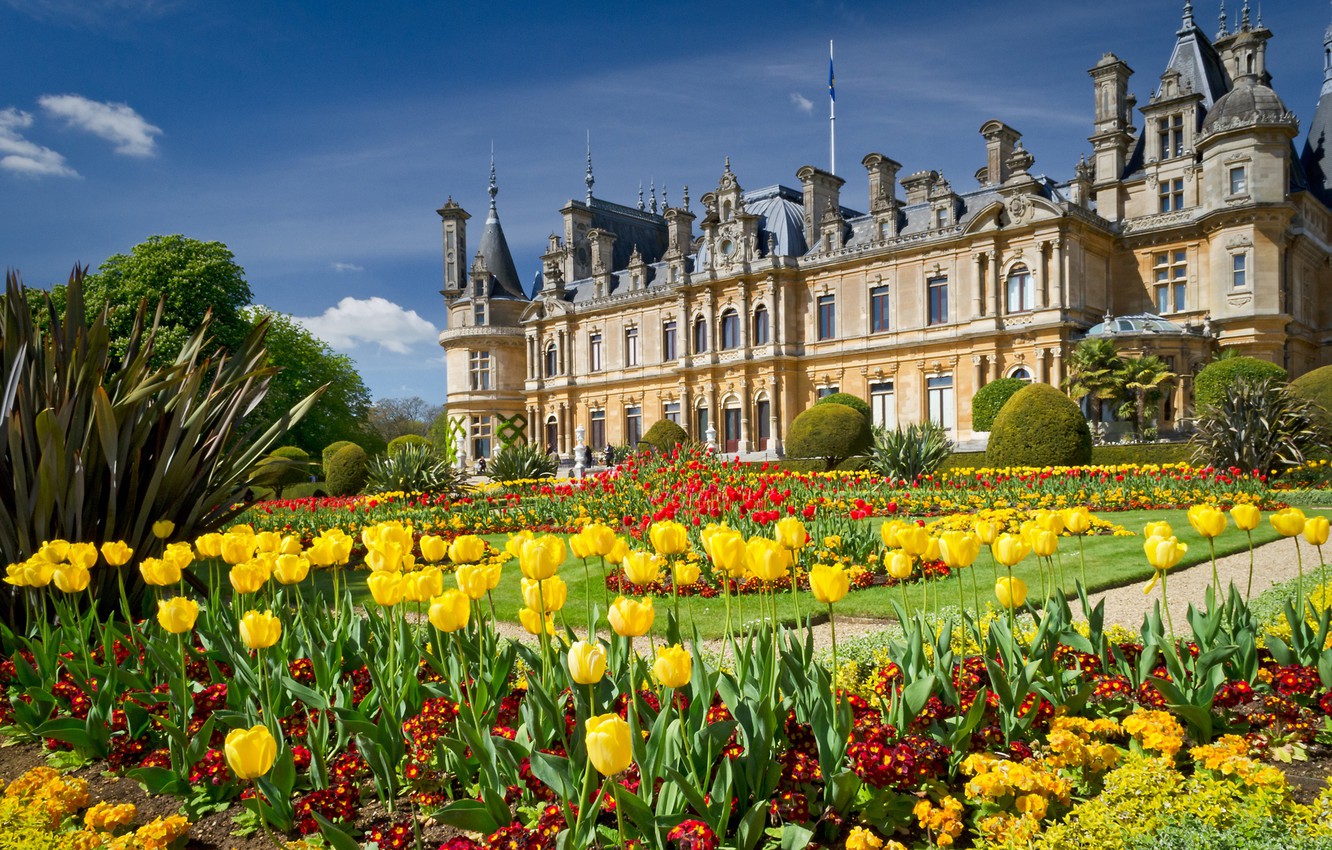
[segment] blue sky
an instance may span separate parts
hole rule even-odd
[[[904,163],[904,174],[933,167],[964,188],[985,159],[979,125],[996,117],[1020,130],[1040,172],[1065,180],[1088,143],[1093,89],[1085,70],[1110,50],[1136,69],[1129,87],[1144,103],[1155,88],[1179,27],[1182,3],[1163,0],[1084,4],[1053,0],[1020,3],[707,3],[205,2],[201,0],[0,0],[0,265],[19,270],[34,287],[62,281],[75,261],[93,266],[155,234],[177,233],[226,243],[244,268],[257,302],[303,318],[334,347],[354,357],[375,397],[416,395],[442,403],[445,374],[435,337],[444,322],[437,209],[450,194],[483,223],[491,142],[500,178],[499,210],[521,277],[530,282],[563,201],[584,195],[585,133],[591,131],[597,196],[633,205],[641,180],[678,203],[685,183],[695,200],[715,185],[727,154],[743,187],[798,183],[793,174],[804,163],[827,167],[827,46],[836,39],[838,172],[848,179],[843,202],[863,209],[867,188],[859,159],[876,150]],[[1322,34],[1332,15],[1326,4],[1279,0],[1262,8],[1263,23],[1275,32],[1268,59],[1276,90],[1307,123],[1322,80]],[[1193,9],[1205,32],[1216,31],[1218,3]],[[1241,12],[1230,0],[1232,27]]]

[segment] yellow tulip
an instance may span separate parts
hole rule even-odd
[[[647,597],[640,601],[620,595],[611,605],[608,614],[608,620],[613,630],[618,634],[625,637],[636,637],[646,634],[653,622],[655,616],[652,597]]]
[[[1066,509],[1062,512],[1062,519],[1067,530],[1076,535],[1084,535],[1092,528],[1092,516],[1086,507],[1079,506]]]
[[[502,571],[503,565],[498,562],[493,562],[483,566],[483,571],[486,581],[487,590],[493,591],[497,587],[502,576]]]
[[[605,776],[613,776],[626,770],[632,762],[632,737],[629,724],[616,714],[605,714],[589,718],[586,723],[586,732],[585,743],[589,759],[598,772]]]
[[[1153,536],[1148,539],[1144,545],[1144,549],[1148,562],[1155,570],[1160,571],[1171,569],[1177,565],[1187,551],[1187,545],[1179,542],[1174,536],[1167,537]]]
[[[829,535],[824,537],[823,544],[826,549],[837,550],[841,548],[842,542],[842,537],[839,535]]]
[[[583,685],[597,684],[605,675],[607,658],[603,644],[579,640],[570,644],[567,657],[567,661],[571,677],[576,684]]]
[[[375,602],[381,606],[392,607],[403,601],[406,590],[405,582],[401,573],[381,571],[372,573],[366,578],[366,583]]]
[[[1232,507],[1230,514],[1238,529],[1248,531],[1256,529],[1261,519],[1261,511],[1253,504],[1237,504]]]
[[[906,523],[900,520],[895,519],[884,523],[880,527],[880,534],[885,547],[892,549],[899,548],[900,544],[897,537],[898,532],[903,528],[907,527]]]
[[[442,537],[431,535],[424,535],[420,538],[419,547],[423,558],[431,563],[435,563],[444,559],[448,552],[448,545]]]
[[[662,521],[653,524],[649,529],[649,539],[656,552],[666,556],[683,553],[689,546],[686,529],[680,523],[672,521]]]
[[[714,566],[731,578],[738,579],[744,576],[746,556],[746,543],[742,534],[730,529],[721,529],[710,536],[710,553]]]
[[[983,545],[989,546],[993,544],[997,538],[999,533],[999,527],[996,523],[983,519],[978,519],[973,524],[973,531]]]
[[[1168,522],[1165,521],[1147,522],[1144,531],[1144,537],[1149,538],[1156,536],[1164,538],[1168,538],[1174,536],[1174,532]]]
[[[263,531],[256,534],[256,542],[258,551],[262,553],[274,553],[278,552],[282,540],[281,535],[276,532],[270,531]]]
[[[62,564],[54,568],[52,572],[52,581],[58,589],[65,593],[78,593],[84,591],[89,585],[91,576],[90,571],[85,567],[73,564]]]
[[[660,581],[660,570],[662,562],[657,554],[643,550],[635,550],[628,553],[624,558],[621,565],[627,579],[637,585],[648,585]]]
[[[218,533],[214,532],[201,535],[195,540],[195,547],[200,556],[207,558],[217,558],[221,557],[221,549],[223,536]]]
[[[624,538],[617,538],[610,550],[605,557],[607,562],[613,565],[619,565],[630,550],[628,540]]]
[[[692,673],[692,658],[689,652],[677,644],[673,646],[665,646],[658,650],[657,655],[652,667],[653,674],[658,683],[666,687],[677,689],[689,683]]]
[[[291,585],[299,583],[305,579],[310,569],[310,563],[308,559],[298,554],[282,554],[277,557],[273,572],[274,577],[283,585]]]
[[[300,538],[294,534],[289,534],[282,537],[278,550],[279,554],[288,555],[298,555],[302,553],[303,549]]]
[[[761,537],[755,537],[746,542],[746,564],[749,571],[762,581],[773,582],[787,575],[790,564],[790,552],[775,541]]]
[[[261,724],[247,729],[234,729],[227,734],[224,745],[224,753],[228,766],[236,777],[244,781],[251,781],[267,774],[275,762],[277,754],[277,744],[267,727]]]
[[[253,559],[257,548],[257,541],[254,536],[235,533],[234,529],[223,535],[220,551],[222,559],[228,564],[233,566],[247,562]]]
[[[526,544],[534,539],[534,534],[529,530],[524,530],[510,536],[506,542],[505,547],[506,552],[512,559],[520,559],[522,549]]]
[[[440,595],[443,590],[443,572],[437,567],[430,566],[414,572],[403,574],[404,584],[404,600],[415,603],[424,603]]]
[[[1048,510],[1042,510],[1037,513],[1035,517],[1035,521],[1040,528],[1050,532],[1057,536],[1061,534],[1064,530],[1065,526],[1064,516],[1060,511]]]
[[[39,557],[32,557],[22,565],[24,582],[21,586],[36,588],[44,587],[51,583],[54,574],[55,564]]]
[[[1329,538],[1329,521],[1326,517],[1314,516],[1307,519],[1304,526],[1303,535],[1307,542],[1315,546],[1321,546],[1326,544]]]
[[[675,586],[679,587],[692,585],[697,582],[701,574],[701,570],[697,563],[693,561],[677,561],[672,568],[672,575]]]
[[[459,590],[449,589],[432,599],[428,612],[428,617],[433,626],[441,632],[451,633],[466,627],[469,621],[471,608],[468,596]]]
[[[565,559],[566,550],[563,540],[553,535],[543,535],[526,543],[522,548],[519,560],[520,569],[525,576],[534,580],[544,580],[554,575]]]
[[[940,558],[951,569],[970,567],[978,556],[980,544],[980,538],[973,533],[954,530],[943,532],[939,539]]]
[[[67,555],[67,559],[71,565],[87,570],[96,565],[98,557],[97,549],[93,544],[85,543],[75,543],[70,546]]]
[[[365,561],[373,572],[400,572],[404,567],[403,554],[400,548],[395,545],[381,543],[367,550]]]
[[[1193,505],[1187,512],[1188,519],[1191,525],[1198,534],[1206,538],[1214,538],[1220,535],[1225,529],[1228,521],[1225,513],[1214,507],[1206,505]]]
[[[338,558],[337,544],[329,539],[320,537],[313,540],[309,548],[303,554],[311,565],[322,568],[328,567],[337,562]]]
[[[585,559],[591,555],[582,532],[581,531],[568,537],[568,546],[574,557],[581,559]]]
[[[354,542],[353,538],[339,528],[333,528],[324,531],[320,537],[320,541],[327,541],[335,550],[335,563],[342,565],[348,564]]]
[[[449,544],[448,551],[449,559],[456,564],[467,563],[475,563],[486,555],[486,544],[481,538],[475,535],[463,535],[456,538]]]
[[[1001,564],[1007,567],[1011,567],[1022,561],[1031,552],[1031,546],[1018,535],[1003,533],[997,538],[992,546],[992,553],[997,563]]]
[[[260,612],[256,610],[250,610],[242,617],[239,624],[239,631],[242,642],[250,649],[255,650],[267,648],[273,646],[281,636],[282,628],[281,620],[270,611]]]
[[[941,560],[941,553],[938,539],[932,536],[927,538],[926,547],[922,556],[922,560],[933,562]]]
[[[181,571],[174,562],[157,558],[146,558],[140,564],[140,573],[146,585],[163,587],[172,585],[181,581],[182,576]]]
[[[1273,527],[1284,537],[1293,537],[1299,535],[1303,532],[1306,520],[1304,513],[1298,508],[1288,507],[1270,515],[1269,520]]]
[[[229,580],[234,590],[240,594],[256,593],[269,579],[271,574],[269,569],[261,560],[255,559],[233,566],[229,573]]]
[[[841,600],[849,592],[849,577],[843,567],[824,564],[817,564],[810,570],[809,579],[812,593],[817,601],[824,604],[833,604]]]
[[[486,569],[481,566],[470,564],[468,565],[460,565],[455,572],[454,577],[458,587],[467,597],[473,600],[478,600],[484,597],[489,589],[487,581]]]
[[[160,539],[165,539],[171,535],[175,529],[175,523],[169,520],[160,520],[152,523],[152,531],[155,536]]]
[[[899,546],[905,553],[914,557],[919,557],[925,555],[928,549],[930,536],[926,529],[918,525],[908,524],[899,529],[896,536]]]
[[[118,567],[127,563],[133,554],[133,550],[122,541],[104,542],[99,550],[109,566]]]
[[[519,610],[520,622],[529,633],[535,635],[540,635],[542,631],[542,619],[540,611],[525,607]],[[545,633],[554,635],[554,629],[553,614],[548,613],[545,618]]]
[[[198,613],[199,608],[198,603],[185,597],[178,596],[167,600],[158,600],[158,606],[157,619],[162,628],[173,634],[180,634],[190,631],[194,626]]]
[[[890,576],[900,581],[909,580],[914,570],[914,559],[901,550],[892,554],[887,563],[887,569]]]
[[[592,523],[584,528],[582,534],[589,556],[605,556],[609,554],[616,542],[616,536],[613,530],[603,523]]]
[[[61,539],[57,539],[43,543],[38,552],[38,556],[54,564],[62,562],[66,559],[71,545],[68,541]]]
[[[996,597],[1001,607],[1007,609],[1012,609],[1020,607],[1025,603],[1027,595],[1027,585],[1022,579],[1016,578],[1002,577],[996,582],[995,589]]]
[[[807,545],[809,538],[806,528],[799,518],[792,516],[788,516],[776,521],[774,528],[774,535],[778,543],[790,550],[797,551]]]
[[[1031,543],[1032,550],[1038,557],[1053,557],[1057,550],[1059,538],[1057,534],[1045,529],[1038,529],[1032,534]]]
[[[542,581],[537,581],[525,578],[521,580],[521,587],[524,603],[527,607],[537,611],[543,611],[547,614],[561,610],[567,601],[567,585],[558,575]]]

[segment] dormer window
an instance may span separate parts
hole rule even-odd
[[[481,326],[486,324],[486,308],[484,303],[477,303],[474,307],[474,324],[477,326]]]
[[[1183,114],[1177,114],[1164,117],[1159,121],[1159,159],[1167,159],[1183,155],[1184,145]]]
[[[940,208],[935,210],[935,228],[943,228],[948,226],[949,221],[948,210],[945,208]]]

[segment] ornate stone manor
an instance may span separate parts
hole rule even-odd
[[[447,408],[468,458],[487,456],[506,440],[527,439],[570,458],[580,436],[592,449],[635,443],[651,424],[667,418],[731,455],[778,456],[791,420],[822,395],[842,390],[869,400],[877,424],[940,421],[962,445],[972,441],[969,399],[986,381],[1012,376],[1059,385],[1068,353],[1087,335],[1112,335],[1124,353],[1158,353],[1181,378],[1158,412],[1162,431],[1188,424],[1192,377],[1221,346],[1271,360],[1297,375],[1331,361],[1332,297],[1332,26],[1325,35],[1324,82],[1307,132],[1297,148],[1299,120],[1271,87],[1264,59],[1272,33],[1244,7],[1239,25],[1206,37],[1187,2],[1169,59],[1145,105],[1128,93],[1132,69],[1108,52],[1089,70],[1094,97],[1090,147],[1065,181],[1038,174],[1017,130],[995,119],[980,127],[986,160],[971,187],[958,186],[935,170],[912,172],[882,153],[864,155],[868,208],[844,192],[846,180],[810,165],[795,171],[799,189],[779,185],[745,190],[728,158],[715,190],[678,204],[619,205],[594,196],[590,153],[584,198],[566,203],[530,296],[520,281],[498,217],[493,165],[488,216],[476,252],[468,253],[465,211],[451,199],[438,211],[443,223]]]

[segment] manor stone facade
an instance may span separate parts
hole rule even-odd
[[[729,454],[778,456],[789,423],[821,395],[843,390],[868,400],[877,424],[938,420],[962,443],[972,438],[969,398],[987,381],[1013,376],[1060,385],[1065,357],[1087,335],[1112,335],[1124,353],[1158,353],[1181,378],[1157,412],[1163,430],[1186,424],[1191,414],[1191,377],[1222,346],[1273,361],[1297,375],[1332,361],[1332,26],[1325,35],[1324,83],[1303,140],[1297,117],[1271,87],[1265,56],[1272,33],[1244,12],[1240,25],[1208,38],[1187,5],[1169,60],[1145,105],[1129,95],[1130,67],[1108,52],[1092,68],[1091,150],[1062,182],[1036,173],[1017,129],[993,119],[980,127],[985,163],[967,188],[930,169],[911,173],[881,152],[863,156],[864,182],[852,193],[842,178],[809,165],[794,172],[799,185],[744,189],[728,158],[715,189],[692,203],[687,190],[679,205],[620,205],[595,197],[589,157],[586,197],[566,203],[530,295],[520,281],[498,218],[493,167],[489,211],[476,253],[467,253],[466,212],[451,199],[438,211],[443,223],[447,410],[466,435],[466,455],[484,457],[508,439],[523,438],[570,457],[580,428],[589,447],[634,444],[652,423],[668,418]]]

